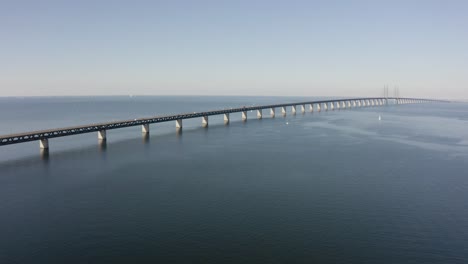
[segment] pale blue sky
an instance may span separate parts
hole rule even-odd
[[[468,1],[262,1],[179,1],[175,0],[165,1],[29,1],[0,1],[0,91],[2,96],[55,95],[120,95],[125,94],[180,95],[218,95],[373,96],[381,94],[383,85],[399,86],[401,96],[468,98]]]

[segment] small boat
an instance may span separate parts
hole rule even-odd
[[[381,116],[379,114],[378,120],[380,121],[381,120]]]

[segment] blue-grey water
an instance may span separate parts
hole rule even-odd
[[[200,119],[185,120],[183,133],[176,135],[174,122],[151,125],[151,137],[144,141],[139,127],[108,131],[107,146],[98,146],[96,133],[51,139],[49,157],[41,157],[37,142],[0,147],[0,263],[392,263],[468,263],[468,105],[458,103],[441,103],[366,108],[280,116],[270,119],[268,111],[260,121],[251,112],[247,122],[242,122],[239,114],[233,114],[231,124],[225,127],[221,117],[210,117],[210,127],[202,128]],[[255,97],[89,97],[58,98],[0,98],[0,134],[104,121],[268,103],[301,101],[305,98]]]

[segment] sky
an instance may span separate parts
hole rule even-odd
[[[468,1],[446,0],[339,1],[211,0],[128,1],[112,0],[48,1],[0,0],[0,96],[130,95],[251,95],[274,96],[381,96],[385,85],[390,86],[390,95],[397,86],[401,96],[443,98],[468,98]]]

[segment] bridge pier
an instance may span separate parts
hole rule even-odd
[[[47,138],[43,138],[45,139],[40,139],[39,142],[40,149],[49,149],[49,142]]]
[[[323,103],[323,107],[325,111],[328,111],[328,104],[327,103]]]
[[[242,111],[242,121],[246,121],[247,119],[247,111]]]
[[[99,131],[98,132],[98,140],[106,140],[106,130],[101,130]]]
[[[321,107],[319,102],[318,104],[316,104],[317,111],[320,112],[321,112]]]
[[[309,111],[311,112],[315,111],[314,110],[313,104],[310,104],[309,107]]]
[[[270,108],[270,114],[273,119],[275,116],[275,108]]]
[[[178,131],[182,129],[183,127],[182,119],[178,119],[174,122],[176,122],[176,130],[178,130]]]
[[[294,116],[296,113],[296,105],[291,105],[291,111]]]
[[[346,107],[346,102],[344,101],[342,101],[342,106],[341,106],[344,110]]]
[[[143,124],[141,128],[142,128],[142,133],[144,134],[148,134],[150,131],[149,124]]]
[[[340,107],[340,103],[338,100],[337,102],[335,102],[336,106],[336,110],[337,108],[339,111]]]
[[[225,124],[229,124],[230,120],[230,118],[229,113],[225,113],[224,116],[224,122]]]
[[[301,106],[301,113],[305,113],[306,109],[304,104],[302,105]]]
[[[281,111],[283,116],[287,115],[286,114],[286,108],[285,107],[281,107]]]
[[[202,127],[208,127],[209,122],[208,117],[209,116],[203,116],[202,119]]]
[[[332,102],[330,102],[330,109],[333,110],[334,110],[334,103]]]
[[[257,117],[258,119],[262,119],[262,109],[258,109],[257,112]]]

